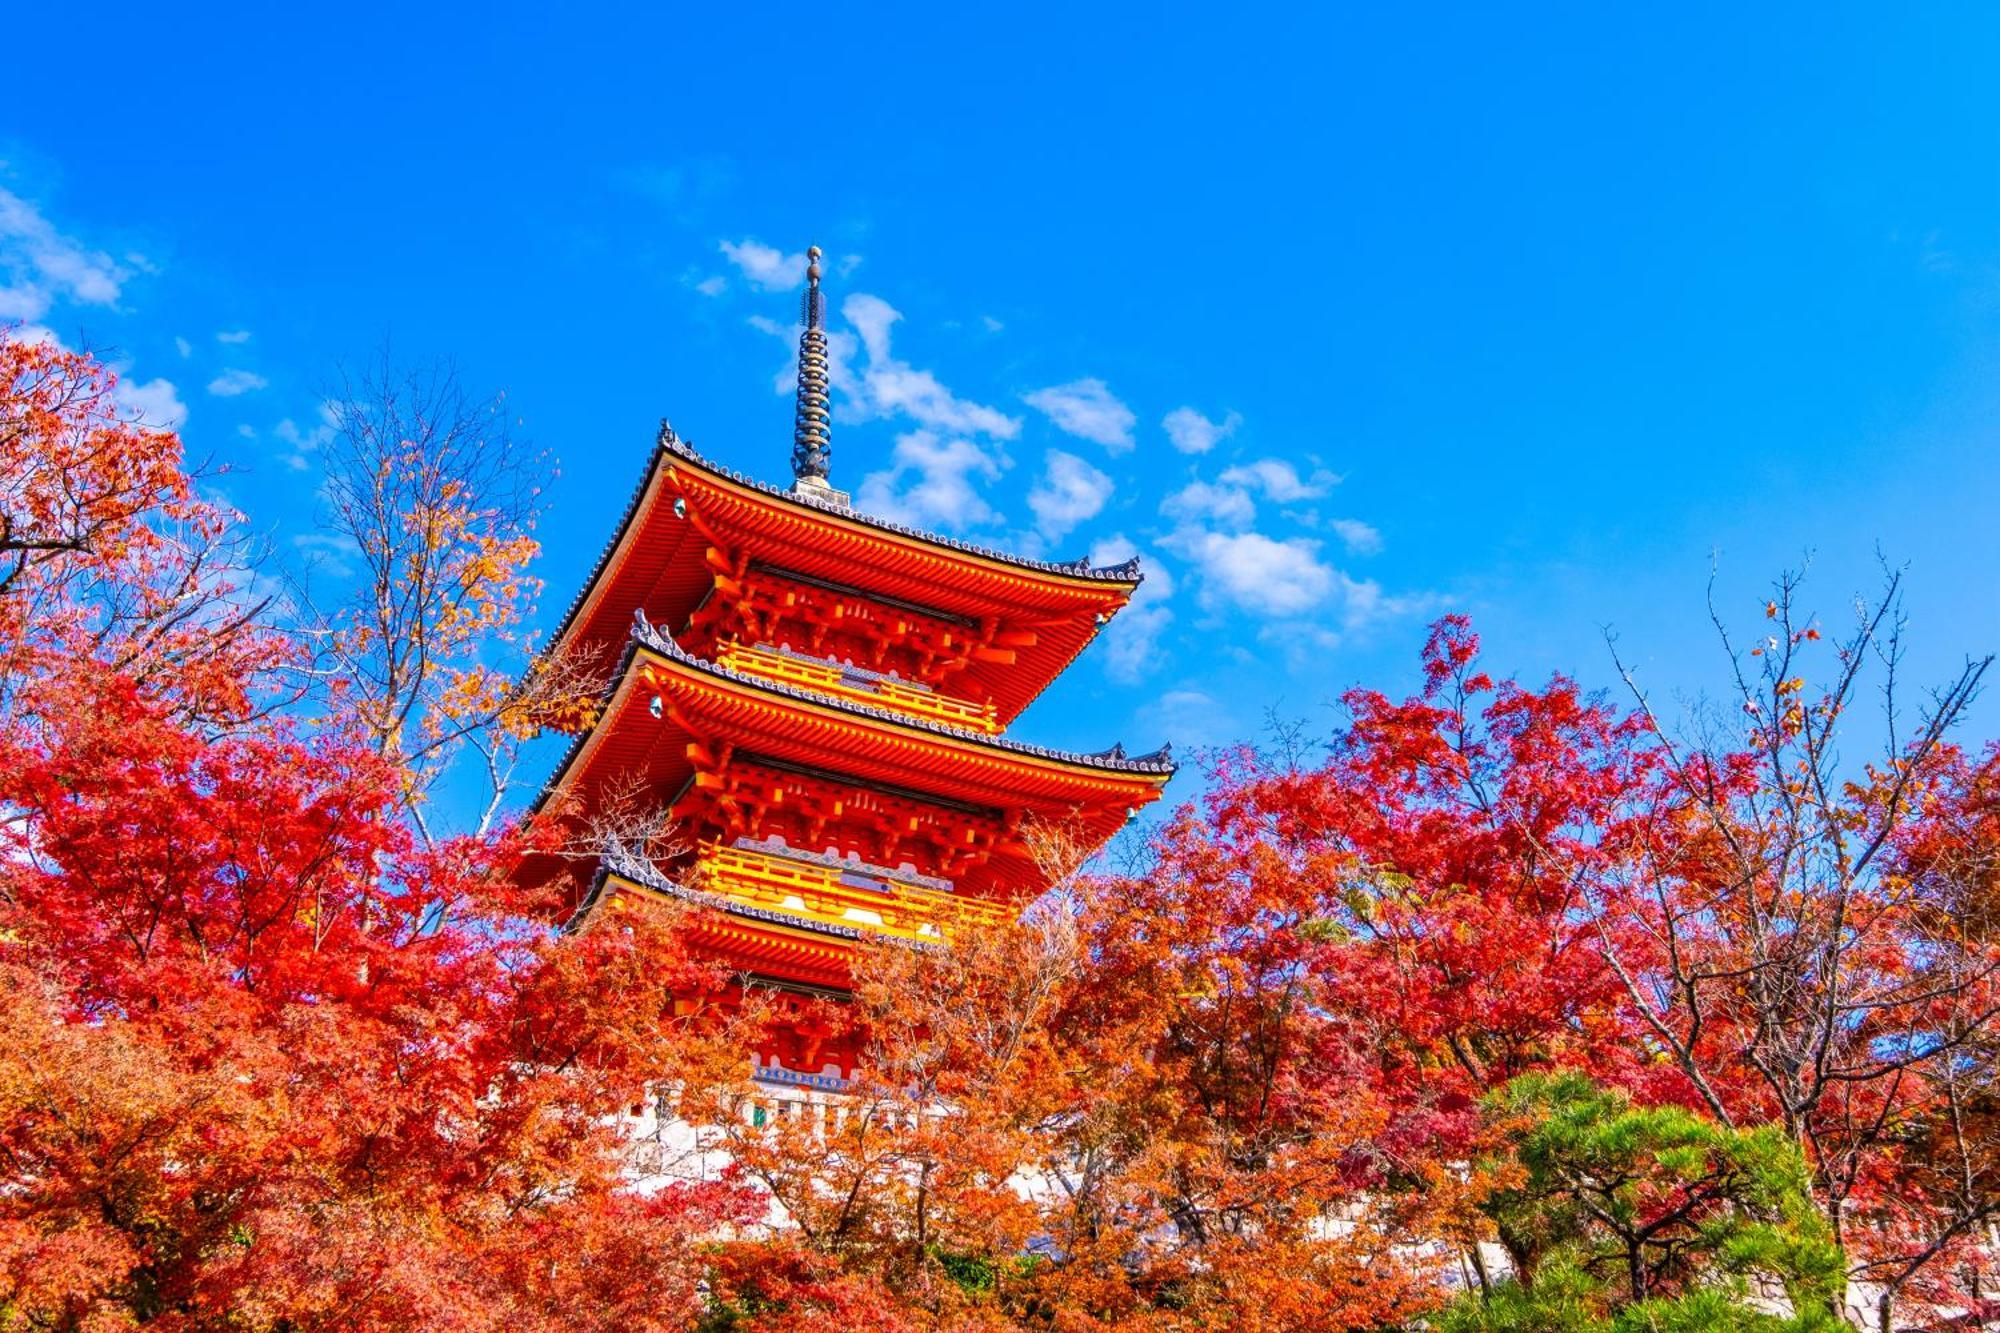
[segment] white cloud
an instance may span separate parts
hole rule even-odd
[[[1006,463],[967,438],[944,438],[930,430],[920,429],[897,437],[890,468],[866,475],[857,494],[857,505],[868,513],[913,526],[963,529],[993,524],[1000,517],[977,488],[976,482],[997,480]]]
[[[1228,696],[1219,698],[1202,689],[1184,686],[1167,690],[1141,708],[1136,715],[1136,722],[1144,731],[1143,747],[1158,741],[1169,741],[1180,755],[1202,747],[1232,744],[1242,736],[1244,729],[1232,715],[1233,710]]]
[[[223,397],[234,397],[267,387],[268,381],[256,373],[240,369],[227,369],[207,385],[208,393]]]
[[[184,337],[177,336],[174,341],[177,352],[182,359],[186,359],[192,356],[192,344]]]
[[[1293,465],[1283,460],[1267,459],[1226,469],[1214,483],[1197,480],[1167,497],[1161,504],[1161,514],[1185,524],[1209,524],[1232,528],[1247,528],[1256,517],[1255,492],[1276,502],[1289,503],[1320,497],[1340,479],[1324,469],[1315,471],[1309,479],[1301,479]],[[1354,540],[1345,530],[1342,538]]]
[[[308,566],[323,571],[336,578],[348,578],[354,573],[353,561],[362,554],[359,544],[349,535],[338,533],[306,533],[292,537],[292,545],[299,551]]]
[[[1100,512],[1115,488],[1110,477],[1080,457],[1061,450],[1050,450],[1046,456],[1044,476],[1026,498],[1042,534],[1052,541],[1060,538],[1079,524]]]
[[[1192,407],[1183,406],[1167,414],[1162,424],[1175,450],[1188,454],[1205,454],[1220,441],[1234,434],[1242,422],[1239,414],[1231,411],[1222,422],[1213,421]]]
[[[1049,417],[1059,429],[1069,434],[1098,443],[1114,453],[1129,451],[1134,445],[1132,433],[1136,418],[1131,409],[1115,396],[1104,382],[1095,378],[1085,378],[1066,384],[1042,389],[1024,396],[1025,401]]]
[[[989,333],[997,333],[1003,331],[1005,327],[1004,323],[993,316],[987,315],[981,317],[983,326]]]
[[[721,275],[712,275],[695,284],[695,290],[702,295],[712,297],[720,295],[727,288],[727,280]]]
[[[1162,515],[1185,522],[1218,524],[1234,527],[1246,526],[1255,518],[1255,505],[1248,493],[1238,487],[1213,484],[1197,480],[1166,498],[1161,505]]]
[[[858,370],[849,366],[837,347],[830,346],[830,376],[835,387],[847,391],[864,417],[908,417],[919,425],[950,434],[983,435],[1006,441],[1019,435],[1020,421],[993,408],[958,398],[929,371],[916,369],[895,357],[891,347],[891,328],[903,316],[886,302],[873,295],[858,293],[845,299],[840,310],[859,338],[864,360]]]
[[[1341,539],[1350,553],[1365,556],[1379,553],[1383,546],[1383,539],[1378,529],[1360,520],[1342,518],[1332,520],[1328,525]]]
[[[858,292],[844,301],[839,312],[851,329],[828,329],[829,382],[842,398],[835,408],[838,421],[906,418],[917,425],[946,435],[1011,440],[1020,434],[1020,419],[953,394],[931,371],[916,369],[893,354],[891,329],[903,316],[880,297]],[[748,318],[750,326],[795,348],[798,329],[759,313]],[[788,395],[796,390],[796,350],[773,378],[774,391]]]
[[[187,409],[180,399],[175,385],[162,377],[143,382],[120,377],[114,392],[116,402],[142,424],[163,429],[177,429],[186,419]]]
[[[274,429],[274,434],[293,448],[283,459],[287,466],[296,471],[306,471],[310,465],[308,455],[321,449],[333,439],[339,420],[339,411],[331,401],[320,404],[318,423],[309,429],[303,429],[290,418],[282,419]]]
[[[1257,615],[1296,616],[1321,607],[1336,591],[1343,576],[1319,559],[1320,542],[1302,537],[1278,540],[1256,532],[1226,534],[1188,527],[1169,536],[1164,543],[1201,570],[1203,604],[1227,603]]]
[[[804,282],[807,260],[803,253],[788,254],[752,239],[747,238],[739,242],[722,241],[718,248],[752,284],[765,291],[786,291],[797,287]]]
[[[0,187],[0,320],[26,322],[41,320],[59,299],[95,306],[115,306],[129,271],[108,255],[90,249],[58,231],[33,204]]]
[[[1019,436],[1021,419],[954,394],[931,371],[915,368],[894,353],[893,329],[903,316],[879,296],[855,292],[842,303],[839,314],[848,327],[827,330],[828,377],[835,394],[837,423],[876,420],[907,421],[917,428],[898,436],[889,467],[866,474],[856,489],[857,504],[865,511],[912,525],[962,529],[995,525],[1001,518],[979,490],[1012,464],[997,444]],[[747,320],[752,327],[794,349],[798,330],[758,313]],[[796,391],[796,353],[774,374],[773,390],[788,395]],[[1080,490],[1068,502],[1080,503]]]
[[[233,331],[221,331],[215,335],[218,342],[226,344],[235,345],[246,343],[253,336],[249,330],[235,330]]]
[[[1116,614],[1104,632],[1099,658],[1111,679],[1127,684],[1136,682],[1163,659],[1159,642],[1174,618],[1170,602],[1175,583],[1167,567],[1157,560],[1146,560],[1142,565],[1143,581],[1126,606]],[[1139,553],[1137,547],[1120,533],[1098,541],[1089,552],[1090,564],[1101,567],[1119,564]]]
[[[1341,480],[1339,476],[1323,469],[1318,469],[1308,478],[1302,480],[1293,464],[1282,459],[1265,459],[1232,467],[1222,473],[1219,480],[1223,485],[1240,487],[1246,490],[1261,490],[1267,498],[1279,503],[1290,503],[1320,497]]]

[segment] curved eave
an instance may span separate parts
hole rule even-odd
[[[579,914],[586,913],[608,893],[624,888],[674,899],[764,927],[817,938],[839,948],[864,937],[862,928],[818,921],[811,918],[737,902],[729,898],[697,890],[667,876],[635,857],[608,855],[594,880],[592,891]]]
[[[614,716],[625,711],[638,687],[640,670],[649,665],[687,679],[705,680],[731,694],[778,710],[799,713],[913,743],[942,760],[955,752],[1002,762],[1018,771],[1041,771],[1090,788],[1107,797],[1121,791],[1146,803],[1153,799],[1177,770],[1167,746],[1149,755],[1127,757],[1118,746],[1100,753],[1071,752],[971,731],[864,705],[737,671],[686,652],[670,637],[641,619],[636,627],[599,725],[578,738],[536,804],[559,790]]]
[[[916,529],[754,480],[703,458],[663,423],[659,440],[619,524],[550,641],[553,650],[580,634],[586,643],[603,644],[633,608],[671,617],[687,609],[637,605],[649,594],[643,587],[620,598],[634,606],[611,605],[611,592],[638,543],[662,525],[656,512],[688,487],[703,490],[746,515],[761,515],[764,523],[798,522],[815,532],[838,536],[851,551],[839,561],[858,582],[900,562],[921,565],[921,573],[906,573],[901,590],[883,589],[960,614],[1074,618],[1076,633],[1051,632],[1047,648],[1011,676],[1032,678],[1031,688],[1007,690],[1005,677],[987,677],[1007,718],[1017,715],[1096,637],[1098,615],[1107,619],[1124,605],[1143,580],[1137,559],[1106,567],[1033,560]]]
[[[943,759],[955,750],[1000,759],[1017,768],[1069,775],[1109,797],[1119,788],[1142,804],[1152,801],[1177,770],[1168,746],[1150,755],[1127,757],[1117,748],[1097,754],[1064,751],[967,730],[853,703],[836,697],[742,673],[687,653],[669,637],[641,619],[623,656],[597,726],[578,736],[534,803],[539,810],[588,765],[588,755],[630,707],[638,688],[640,670],[647,665],[691,679],[704,679],[748,699],[781,709],[802,710],[858,728],[915,741]]]
[[[792,979],[803,979],[845,990],[852,950],[863,931],[740,903],[686,887],[641,861],[616,855],[608,857],[594,878],[589,894],[565,928],[572,930],[588,928],[608,906],[628,898],[683,903],[715,913],[710,927],[693,931],[693,942],[752,972],[768,970]],[[935,947],[912,943],[909,948]]]

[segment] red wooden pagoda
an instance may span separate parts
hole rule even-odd
[[[1068,753],[1011,740],[1004,731],[1130,598],[1141,579],[1136,560],[1108,568],[1024,560],[860,514],[827,480],[829,433],[823,305],[815,247],[806,288],[791,488],[767,486],[706,461],[663,423],[644,476],[620,526],[557,635],[554,647],[598,664],[612,684],[543,794],[543,807],[580,821],[614,803],[666,811],[671,834],[642,846],[608,845],[594,863],[543,861],[523,868],[531,878],[573,875],[580,919],[666,896],[713,908],[692,917],[695,947],[737,969],[741,985],[767,985],[800,997],[842,993],[853,941],[874,933],[947,948],[954,934],[1005,918],[1047,887],[1047,871],[1033,850],[1037,828],[1057,829],[1075,846],[1093,850],[1157,795],[1175,770],[1167,754]],[[756,1058],[761,1079],[833,1088],[852,1072],[846,1052],[828,1048],[805,1022],[772,1034]]]

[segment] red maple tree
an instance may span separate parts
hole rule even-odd
[[[0,349],[0,521],[13,562],[0,596],[7,723],[0,744],[0,1004],[11,1039],[0,1053],[0,1309],[29,1327],[80,1328],[151,1322],[166,1327],[681,1327],[699,1311],[700,1245],[752,1204],[727,1184],[627,1189],[619,1110],[642,1099],[658,1072],[700,1059],[701,1041],[674,1017],[673,994],[690,970],[671,932],[646,926],[557,940],[543,909],[507,887],[522,834],[424,844],[400,815],[403,776],[340,715],[283,722],[260,710],[261,672],[288,647],[205,562],[226,518],[191,498],[175,437],[118,419],[109,374],[83,356],[8,339]]]

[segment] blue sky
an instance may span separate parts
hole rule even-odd
[[[2000,388],[2000,14],[1977,8],[1476,9],[780,9],[563,13],[548,5],[451,16],[359,6],[339,11],[45,5],[6,19],[10,84],[0,128],[0,310],[113,354],[149,412],[181,416],[192,451],[229,462],[228,496],[290,556],[314,545],[316,403],[338,360],[360,361],[386,337],[405,355],[451,354],[472,385],[506,390],[530,437],[561,461],[544,530],[550,616],[566,604],[613,524],[663,414],[712,458],[776,481],[786,477],[797,251],[825,246],[838,354],[833,478],[871,507],[983,542],[1055,555],[1142,553],[1150,592],[1017,727],[1029,739],[1080,747],[1208,744],[1255,734],[1267,707],[1308,715],[1351,683],[1407,689],[1426,620],[1448,608],[1472,613],[1500,669],[1612,684],[1604,628],[1662,692],[1718,681],[1703,599],[1713,559],[1724,606],[1752,622],[1770,576],[1812,555],[1816,601],[1836,624],[1882,553],[1910,567],[1914,670],[1932,676],[2000,643],[1995,425]]]

